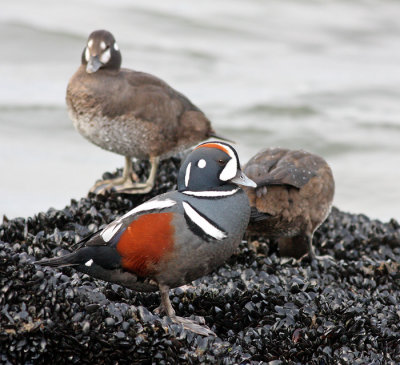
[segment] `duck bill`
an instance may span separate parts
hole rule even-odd
[[[95,73],[102,65],[101,61],[100,61],[98,56],[93,56],[95,57],[90,57],[86,67],[86,72],[90,74],[91,73]]]
[[[231,182],[241,185],[256,188],[257,186],[257,184],[243,173],[242,171],[238,170],[238,172],[234,178],[230,180],[232,181]]]

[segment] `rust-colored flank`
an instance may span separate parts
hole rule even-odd
[[[130,225],[122,235],[117,245],[117,250],[122,257],[122,267],[135,273],[140,276],[145,276],[154,273],[155,269],[154,267],[160,260],[165,255],[173,249],[173,244],[174,228],[171,221],[173,217],[174,213],[149,213],[141,216],[130,224]]]

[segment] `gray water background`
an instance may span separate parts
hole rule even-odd
[[[68,81],[79,65],[81,52],[91,30],[102,28],[112,31],[118,41],[123,57],[123,66],[155,74],[185,94],[208,115],[218,133],[236,141],[241,160],[245,162],[262,148],[269,146],[301,148],[321,155],[331,164],[336,181],[336,194],[334,204],[343,210],[385,220],[400,216],[400,3],[396,1],[229,0],[181,1],[130,1],[126,0],[104,1],[0,0],[0,218],[4,213],[9,217],[28,216],[51,207],[62,208],[73,198],[85,196],[89,188],[102,173],[123,166],[123,157],[102,150],[83,139],[74,129],[67,115],[65,103],[65,90]]]

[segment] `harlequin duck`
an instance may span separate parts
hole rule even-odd
[[[324,159],[316,155],[300,150],[291,150],[280,148],[269,148],[260,152],[250,159],[243,169],[246,175],[257,183],[257,188],[246,188],[252,210],[249,226],[247,232],[251,234],[264,234],[278,239],[278,247],[282,256],[292,256],[298,259],[308,253],[311,259],[315,258],[312,242],[314,232],[323,222],[327,217],[331,208],[335,186],[332,171]]]
[[[69,82],[66,95],[66,100],[70,117],[79,133],[99,147],[125,156],[125,165],[122,177],[98,182],[91,190],[97,193],[101,193],[113,187],[118,191],[126,193],[146,193],[152,189],[160,158],[165,158],[190,147],[213,136],[217,137],[204,113],[187,98],[160,79],[150,74],[121,68],[121,52],[112,34],[105,30],[97,30],[90,34],[82,55],[81,65]],[[132,158],[149,159],[151,164],[149,176],[145,183],[133,183],[136,178],[132,170]]]
[[[119,284],[137,291],[161,291],[161,309],[175,322],[182,323],[185,328],[204,335],[213,334],[212,331],[189,320],[176,316],[169,299],[169,289],[183,285],[209,273],[227,260],[239,245],[248,223],[250,214],[250,208],[247,195],[237,184],[255,187],[255,183],[241,171],[236,151],[228,144],[220,142],[210,142],[199,145],[191,152],[181,166],[178,176],[178,190],[160,195],[138,206],[110,224],[94,235],[82,241],[82,246],[73,253],[60,257],[38,261],[39,265],[58,266],[73,266],[79,271],[86,273],[102,280]]]

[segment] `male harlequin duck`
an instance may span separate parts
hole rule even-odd
[[[323,158],[301,150],[291,150],[280,148],[269,148],[260,152],[250,159],[243,169],[246,175],[257,183],[257,188],[246,188],[252,210],[249,226],[247,232],[251,234],[256,233],[278,238],[278,247],[282,256],[291,256],[299,258],[308,253],[311,259],[315,258],[312,242],[314,232],[323,222],[327,217],[330,211],[334,194],[335,185],[331,169]]]
[[[238,247],[249,221],[250,209],[247,195],[237,184],[256,187],[255,183],[246,177],[240,169],[239,160],[236,152],[229,144],[218,142],[210,142],[199,145],[191,152],[181,166],[178,176],[178,190],[160,195],[138,206],[104,228],[93,236],[83,240],[81,248],[72,253],[62,257],[42,260],[37,264],[52,266],[74,266],[77,270],[106,281],[116,283],[138,291],[160,291],[161,297],[160,310],[164,311],[172,320],[195,332],[206,335],[213,334],[212,331],[189,320],[176,316],[169,299],[169,289],[183,285],[209,273],[227,260]]]
[[[146,73],[121,68],[121,52],[112,34],[105,30],[97,30],[90,34],[82,55],[82,64],[69,82],[66,95],[68,110],[75,127],[85,138],[102,148],[125,156],[125,165],[122,177],[98,182],[91,190],[97,193],[101,193],[113,187],[118,191],[126,193],[145,193],[151,190],[154,184],[157,168],[160,158],[165,158],[207,139],[212,136],[216,137],[208,119],[202,111],[192,104],[190,100],[157,77]],[[150,159],[151,169],[147,183],[133,183],[136,178],[132,170],[132,157],[140,159]]]

